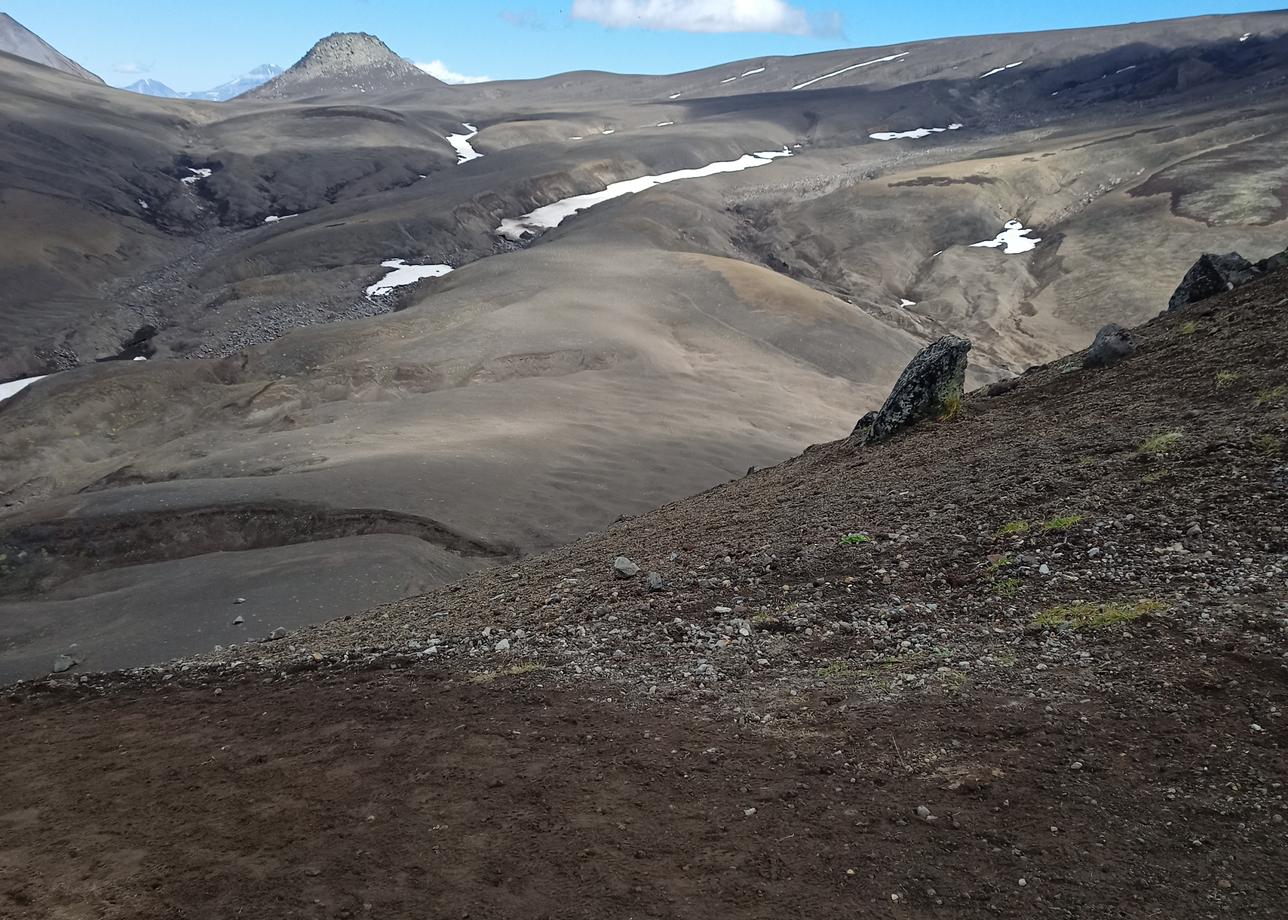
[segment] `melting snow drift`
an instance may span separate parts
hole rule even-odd
[[[46,375],[41,375],[12,381],[4,383],[0,383],[0,401],[3,401],[15,395],[40,379],[44,379]]]
[[[1035,232],[1031,229],[1026,229],[1019,220],[1013,219],[1006,222],[1003,231],[992,240],[983,241],[970,245],[974,247],[1002,248],[1005,254],[1017,254],[1033,250],[1041,240],[1040,238],[1031,238],[1027,235]]]
[[[212,169],[208,168],[194,168],[188,167],[188,170],[192,175],[180,179],[183,184],[190,185],[194,184],[198,181],[208,178],[212,175]]]
[[[482,156],[483,155],[474,149],[470,142],[480,132],[477,127],[468,123],[463,123],[463,127],[470,133],[466,134],[456,134],[448,135],[446,139],[456,152],[458,156],[457,164],[459,165]]]
[[[746,154],[736,160],[716,162],[703,167],[679,170],[663,174],[621,181],[610,184],[603,191],[570,197],[539,208],[521,217],[503,220],[496,231],[498,235],[517,242],[530,235],[559,226],[565,219],[577,213],[609,200],[643,191],[656,185],[736,171],[767,165],[775,158],[793,156],[785,147],[784,150]]]
[[[965,126],[959,123],[953,123],[946,127],[920,128],[902,132],[881,132],[869,134],[870,138],[882,141],[886,141],[898,139],[918,139],[926,137],[933,133],[958,130]]]
[[[298,216],[298,214],[288,214],[286,215],[270,215],[265,217],[263,223],[268,224],[274,223]]]
[[[906,51],[892,55],[852,65],[793,86],[792,90],[800,90],[824,80],[832,78],[853,70],[880,63],[894,61],[910,53]]]
[[[981,75],[980,79],[982,79],[1005,71],[1006,70],[1019,66],[1024,63],[1023,60],[1007,64],[1002,67],[995,68]]]
[[[440,277],[449,273],[453,270],[451,266],[444,264],[420,265],[408,265],[402,258],[382,262],[382,267],[393,269],[382,280],[366,288],[366,295],[370,297],[385,296],[398,287],[413,284],[425,278]]]

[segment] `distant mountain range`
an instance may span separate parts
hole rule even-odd
[[[129,91],[145,95],[166,98],[176,98],[215,101],[225,101],[257,87],[283,73],[283,68],[274,65],[264,64],[243,75],[205,91],[179,92],[159,81],[151,79],[142,79],[124,88]]]

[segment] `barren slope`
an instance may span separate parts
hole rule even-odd
[[[1137,331],[1139,352],[1111,370],[1081,371],[1076,356],[1025,375],[1003,396],[973,395],[950,422],[920,425],[875,448],[842,441],[519,564],[404,603],[200,661],[106,677],[63,677],[10,690],[0,767],[9,779],[0,901],[13,913],[47,916],[85,907],[102,917],[216,917],[265,911],[311,917],[372,913],[530,917],[899,915],[911,917],[1280,916],[1285,898],[1286,658],[1283,498],[1288,487],[1288,355],[1281,337],[1288,287],[1284,273],[1157,320]],[[633,579],[613,576],[619,552],[644,566]]]

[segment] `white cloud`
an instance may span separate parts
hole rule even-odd
[[[148,73],[152,70],[152,65],[138,62],[125,62],[113,65],[113,70],[118,73],[126,75],[140,75]]]
[[[491,78],[486,76],[470,76],[459,73],[452,70],[440,60],[436,59],[427,63],[421,62],[414,62],[416,67],[444,82],[451,84],[468,84],[489,82]]]
[[[572,19],[594,22],[612,28],[636,28],[706,33],[757,32],[797,35],[831,34],[839,30],[839,17],[833,13],[816,18],[783,0],[574,0],[571,11]]]

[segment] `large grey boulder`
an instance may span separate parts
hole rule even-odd
[[[1083,362],[1083,368],[1106,368],[1118,363],[1135,352],[1136,347],[1134,339],[1128,330],[1116,324],[1111,323],[1104,326],[1099,330]]]
[[[868,413],[858,422],[852,436],[862,445],[883,441],[899,430],[923,419],[943,419],[954,415],[961,404],[971,342],[948,334],[920,351],[906,367],[880,410]]]
[[[1288,267],[1288,249],[1253,264],[1236,252],[1221,254],[1204,253],[1190,268],[1169,300],[1167,309],[1171,311],[1239,287],[1265,274]]]

